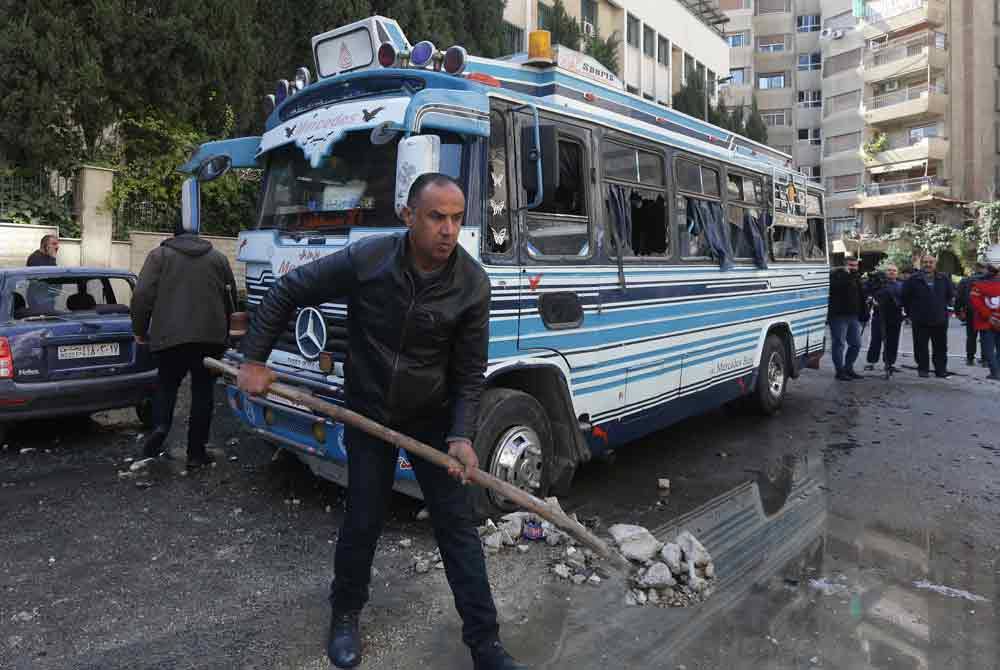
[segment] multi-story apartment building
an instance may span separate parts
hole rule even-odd
[[[581,22],[585,34],[598,33],[603,39],[615,33],[620,40],[617,75],[631,92],[667,106],[671,105],[673,96],[685,82],[689,72],[702,77],[714,97],[718,77],[729,70],[729,49],[722,28],[728,19],[719,9],[717,0],[564,0],[567,13]],[[508,0],[504,14],[507,49],[510,53],[527,50],[527,34],[532,30],[548,28],[551,21],[553,0]]]
[[[968,216],[963,204],[992,197],[1000,182],[1000,0],[722,0],[722,7],[732,19],[725,29],[731,45],[731,84],[725,96],[734,104],[746,104],[754,94],[769,126],[769,144],[790,151],[798,168],[827,186],[827,213],[832,234],[855,229],[880,235],[906,222],[933,220],[958,225]]]

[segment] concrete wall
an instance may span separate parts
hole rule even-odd
[[[75,207],[83,233],[82,238],[81,264],[86,266],[107,267],[111,264],[113,227],[112,214],[105,206],[106,199],[112,188],[115,171],[105,168],[85,166],[78,171],[76,185],[74,190]]]
[[[130,260],[128,265],[136,274],[140,271],[147,255],[172,235],[167,234],[143,232],[132,232],[129,247]],[[245,288],[245,264],[237,261],[238,238],[203,235],[202,238],[212,243],[213,247],[226,255],[229,260],[239,288]]]

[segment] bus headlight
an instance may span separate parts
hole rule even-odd
[[[433,59],[436,49],[433,43],[425,40],[414,46],[410,54],[410,63],[412,66],[422,68],[430,64]]]

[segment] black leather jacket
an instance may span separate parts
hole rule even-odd
[[[248,359],[264,362],[297,308],[346,299],[348,307],[348,353],[345,368],[345,392],[348,406],[376,421],[401,430],[414,423],[451,414],[449,437],[474,438],[480,396],[483,390],[489,337],[490,284],[484,269],[459,245],[442,273],[416,293],[408,252],[408,236],[402,233],[361,239],[343,250],[300,267],[280,278],[264,297],[240,346]]]

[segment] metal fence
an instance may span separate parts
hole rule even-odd
[[[40,223],[57,225],[73,219],[73,193],[75,182],[73,178],[42,174],[26,175],[0,172],[0,219],[7,220],[23,219],[36,220]]]
[[[154,202],[138,200],[134,201],[126,201],[113,212],[113,239],[117,241],[129,241],[129,232],[134,231],[168,233],[174,232],[176,222],[180,220],[180,208],[175,206],[167,206]]]

